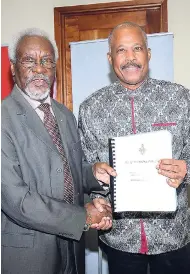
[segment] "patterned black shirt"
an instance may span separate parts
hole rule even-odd
[[[171,215],[162,214],[142,216],[148,245],[148,254],[157,254],[177,249],[187,244],[190,240],[190,234],[188,224],[188,211],[187,184],[190,183],[190,91],[180,85],[169,82],[148,78],[137,90],[129,90],[125,88],[118,82],[112,84],[97,91],[91,95],[81,104],[79,112],[79,130],[84,152],[88,161],[92,163],[99,161],[109,163],[108,144],[108,138],[119,136],[124,136],[136,133],[140,133],[166,129],[172,133],[173,139],[173,158],[186,160],[188,167],[188,173],[183,182],[177,190],[178,207],[176,213]],[[139,253],[141,244],[140,229],[140,220],[138,215],[123,214],[117,219],[113,220],[113,227],[109,232],[105,232],[101,235],[101,239],[110,246],[116,249],[128,252]]]

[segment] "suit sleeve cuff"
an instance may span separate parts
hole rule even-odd
[[[86,174],[88,179],[90,182],[90,192],[93,191],[99,191],[103,190],[103,188],[100,183],[95,177],[93,173],[92,165],[88,165],[90,166],[86,169]]]

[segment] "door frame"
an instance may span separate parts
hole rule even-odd
[[[161,22],[159,22],[161,26],[160,32],[167,32],[168,30],[167,4],[167,0],[133,0],[135,1],[114,2],[110,3],[106,3],[83,5],[74,6],[58,7],[54,8],[54,24],[55,38],[57,45],[59,54],[59,58],[57,64],[57,73],[56,77],[57,85],[57,89],[56,100],[61,103],[63,103],[72,110],[72,91],[67,89],[67,81],[68,81],[66,65],[66,51],[65,32],[66,34],[65,18],[79,15],[91,15],[95,14],[119,12],[130,11],[136,11],[152,9],[161,9]]]

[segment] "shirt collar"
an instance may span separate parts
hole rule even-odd
[[[35,110],[40,106],[41,102],[30,98],[30,97],[19,88],[17,84],[16,85],[19,91],[22,95],[29,103],[34,110]],[[43,102],[44,103],[48,103],[51,107],[51,100],[49,95]]]
[[[132,96],[137,95],[144,92],[144,90],[145,92],[148,84],[149,78],[148,76],[142,83],[139,87],[134,90],[129,89],[124,87],[120,82],[119,85],[120,88],[116,89],[116,92],[114,93],[119,94],[125,94],[130,95]]]

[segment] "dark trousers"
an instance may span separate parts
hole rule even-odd
[[[149,267],[150,274],[190,274],[190,243],[188,245],[182,248],[175,251],[170,252],[156,255],[152,255],[136,254],[119,251],[110,247],[103,245],[103,249],[107,255],[108,258],[109,274],[147,274],[148,265]]]
[[[73,242],[70,240],[65,240],[62,238],[58,238],[57,236],[58,241],[59,249],[60,247],[61,263],[61,273],[64,274],[77,274],[75,263],[74,249]]]

